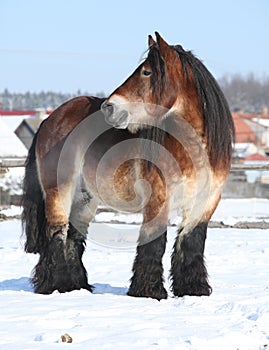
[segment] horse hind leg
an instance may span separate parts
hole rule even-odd
[[[92,292],[92,288],[88,283],[86,270],[82,262],[82,258],[85,248],[85,237],[70,223],[64,227],[59,227],[59,230],[55,232],[44,250],[40,255],[40,259],[34,270],[34,274],[32,280],[35,292],[42,294],[49,294],[56,290],[62,293],[83,288]]]
[[[63,184],[61,188],[56,186],[49,188],[43,188],[45,200],[44,216],[46,217],[46,223],[43,234],[45,238],[43,246],[39,250],[40,255],[38,263],[34,269],[33,273],[32,282],[36,293],[49,294],[58,289],[63,285],[66,278],[66,267],[64,253],[64,249],[67,236],[68,226],[68,214],[70,210],[71,202],[72,182]],[[63,197],[63,193],[65,193],[65,197]]]
[[[46,239],[45,243],[40,251],[40,256],[39,261],[34,270],[32,280],[35,292],[43,294],[49,294],[56,290],[60,292],[67,292],[76,289],[84,288],[91,291],[91,287],[87,284],[87,274],[81,260],[85,247],[85,241],[88,224],[89,215],[84,214],[87,210],[87,206],[82,207],[76,195],[73,194],[73,182],[68,182],[64,186],[45,190],[46,194],[46,199],[45,203],[47,220],[46,233]],[[74,217],[81,217],[80,221],[84,221],[84,231],[80,232],[77,227],[83,228],[77,224]],[[69,221],[73,215],[73,220]]]
[[[63,291],[67,291],[65,287],[68,281],[65,257],[64,251],[68,227],[67,225],[63,226],[59,226],[58,229],[54,226],[54,232],[51,238],[46,240],[47,241],[40,253],[39,261],[35,268],[33,273],[32,282],[34,286],[34,292],[42,294],[49,294],[56,290]],[[48,234],[46,235],[51,235],[52,232],[51,229],[47,228]]]

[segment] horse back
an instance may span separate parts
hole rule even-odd
[[[68,135],[83,119],[99,110],[101,105],[104,100],[103,98],[94,97],[90,96],[79,96],[67,101],[60,106],[42,123],[38,132],[37,145],[36,145],[39,158],[44,158],[49,151],[53,149],[57,145],[62,143]]]

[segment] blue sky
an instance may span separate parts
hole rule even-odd
[[[227,0],[223,1],[209,0],[172,0],[153,1],[137,0],[101,1],[77,0],[0,0],[0,91],[6,88],[13,92],[35,92],[52,90],[59,92],[75,92],[79,89],[93,94],[99,92],[110,93],[125,80],[138,65],[147,47],[147,35],[158,31],[169,44],[181,44],[185,49],[192,50],[205,64],[217,79],[225,74],[239,73],[245,75],[252,72],[259,77],[269,76],[269,0]]]

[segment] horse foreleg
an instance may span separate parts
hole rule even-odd
[[[93,288],[88,282],[87,273],[82,261],[82,257],[85,249],[88,227],[94,216],[98,204],[95,198],[91,198],[90,193],[83,189],[76,192],[74,198],[69,221],[69,227],[66,245],[66,260],[70,276],[70,284],[72,284],[72,289],[77,289],[84,288],[92,292]]]
[[[178,233],[178,235],[174,245],[171,264],[171,269],[172,289],[175,296],[181,297],[185,295],[196,295],[194,296],[210,295],[212,290],[208,283],[208,276],[204,260],[204,249],[208,222],[200,222],[186,234],[183,227]]]
[[[189,222],[187,226],[184,219],[181,229],[179,231],[174,245],[171,262],[171,271],[170,275],[172,282],[172,290],[175,296],[181,297],[185,295],[202,296],[208,296],[213,292],[208,282],[208,275],[204,259],[204,254],[205,242],[207,234],[207,229],[209,220],[215,209],[220,199],[219,192],[209,198],[203,214],[200,219],[194,223]]]
[[[137,249],[136,257],[133,266],[133,276],[131,279],[131,284],[129,288],[128,295],[138,297],[150,297],[159,300],[167,298],[167,292],[163,285],[163,269],[162,260],[165,250],[167,238],[167,210],[165,209],[154,218],[154,213],[157,214],[153,207],[154,203],[150,203],[146,209],[144,215],[144,220],[140,232]]]
[[[137,248],[137,252],[135,260],[133,266],[133,276],[131,279],[131,284],[128,291],[128,296],[143,297],[150,297],[159,300],[167,298],[167,292],[163,285],[163,273],[162,258],[165,251],[166,239],[166,231],[157,238],[149,242],[144,244],[140,244]],[[141,230],[139,242],[144,240],[140,237],[144,235]]]
[[[68,279],[68,283],[65,288],[65,291],[70,290],[76,290],[82,288],[92,292],[93,288],[92,286],[88,284],[87,272],[83,264],[82,259],[83,254],[85,250],[85,236],[80,233],[71,223],[69,227],[68,234],[66,244],[64,248],[65,254],[65,258],[66,266],[68,273],[69,277]]]

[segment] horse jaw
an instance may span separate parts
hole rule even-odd
[[[147,127],[147,125],[140,123],[129,123],[127,128],[129,132],[133,133],[133,134],[137,133],[140,130],[146,127]]]
[[[121,95],[117,94],[113,94],[105,101],[112,107],[113,105],[113,114],[110,110],[110,114],[106,118],[107,122],[112,125],[116,128],[121,129],[128,129],[131,133],[135,133],[140,130],[151,127],[158,127],[166,117],[169,111],[166,107],[142,101],[137,101],[131,102],[126,98]]]

